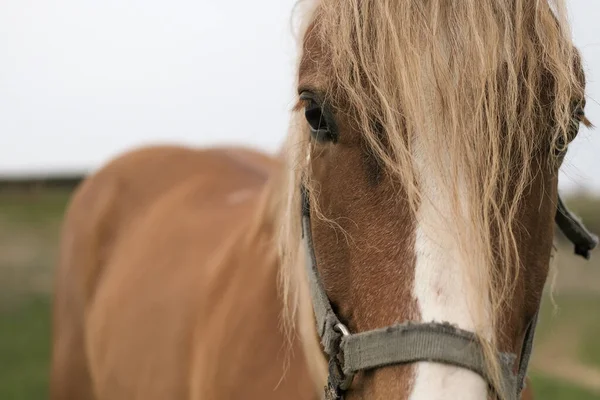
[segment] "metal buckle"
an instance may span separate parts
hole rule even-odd
[[[355,373],[353,373],[346,375],[343,371],[338,361],[338,366],[341,378],[339,388],[344,391],[349,389],[353,381]],[[350,332],[348,328],[341,323],[339,323],[334,326],[334,330],[342,334],[342,338],[350,336]]]

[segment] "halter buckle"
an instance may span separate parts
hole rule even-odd
[[[335,362],[339,375],[339,388],[343,391],[347,390],[351,385],[353,381],[354,377],[354,373],[349,374],[345,374],[340,364],[340,360],[338,359],[339,355],[338,355]],[[343,323],[338,323],[334,326],[334,330],[342,334],[340,341],[345,337],[350,336],[350,331]],[[343,357],[343,353],[341,356]]]
[[[342,334],[342,337],[345,337],[350,336],[350,332],[348,328],[343,324],[342,323],[338,323],[333,327],[335,328],[333,329]]]

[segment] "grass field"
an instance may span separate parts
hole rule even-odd
[[[52,277],[56,256],[60,222],[69,194],[60,190],[30,194],[0,193],[0,400],[38,400],[47,398],[50,333]],[[570,248],[561,245],[558,263],[558,275],[555,287],[555,299],[558,309],[553,306],[547,293],[540,320],[531,371],[536,398],[547,400],[583,400],[600,399],[600,253],[591,262],[587,263],[572,256]],[[597,222],[600,218],[600,199],[593,202],[579,200],[575,202],[580,210],[586,209]]]

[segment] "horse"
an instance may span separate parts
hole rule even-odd
[[[245,148],[220,147],[199,149],[171,146],[142,148],[123,154],[86,179],[72,196],[63,225],[54,296],[51,400],[276,399],[503,399],[533,398],[525,379],[539,307],[552,253],[555,219],[577,246],[575,251],[586,256],[598,242],[561,205],[557,192],[558,171],[567,148],[585,119],[585,78],[576,48],[570,40],[562,2],[527,2],[520,0],[467,0],[460,2],[409,0],[324,0],[301,3],[302,20],[297,75],[297,103],[292,110],[287,141],[277,157]]]

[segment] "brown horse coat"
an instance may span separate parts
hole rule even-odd
[[[85,181],[72,199],[65,220],[61,246],[61,257],[56,279],[51,399],[56,400],[273,399],[310,400],[317,398],[298,340],[293,342],[291,352],[279,325],[282,305],[277,290],[277,261],[273,238],[273,217],[268,195],[280,162],[259,153],[238,149],[193,150],[175,147],[145,149],[127,154],[114,161]]]

